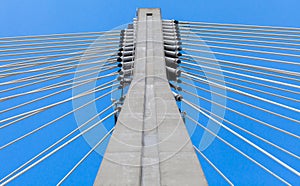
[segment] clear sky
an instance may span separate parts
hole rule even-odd
[[[0,36],[28,35],[60,33],[108,30],[122,24],[132,21],[138,7],[160,7],[164,18],[183,20],[228,23],[257,24],[262,25],[287,26],[300,27],[299,1],[295,0],[250,0],[246,1],[234,0],[187,0],[183,1],[165,0],[132,0],[128,1],[114,0],[105,1],[97,0],[74,1],[74,0],[53,1],[47,0],[28,0],[26,1],[20,0],[1,1],[0,12],[0,21],[1,27],[0,32]]]
[[[132,0],[128,1],[120,0],[109,0],[105,1],[97,0],[21,0],[2,0],[0,3],[0,37],[24,35],[36,35],[62,33],[99,31],[109,30],[118,26],[132,21],[136,14],[136,9],[146,7],[161,7],[163,18],[168,19],[222,23],[231,23],[260,25],[281,26],[300,27],[300,1],[296,0],[220,0],[186,0],[182,1],[174,0]],[[73,163],[89,150],[88,145],[84,145],[85,142],[82,139],[77,142],[75,146],[67,148],[64,152],[71,151],[76,155],[68,157],[61,157],[63,161],[56,162],[53,160],[47,160],[44,166],[39,166],[22,178],[13,183],[12,185],[17,185],[34,180],[33,185],[53,185],[69,168],[64,168],[58,169],[69,163]],[[252,174],[252,171],[257,171],[254,177],[234,177],[238,183],[246,185],[251,184],[272,184],[276,185],[280,183],[269,176],[264,178],[265,172],[254,167],[256,165],[251,165],[249,170],[240,164],[235,164],[232,160],[240,158],[235,154],[232,154],[232,158],[230,163],[225,163],[229,160],[221,156],[215,161],[222,162],[226,162],[220,167],[224,170],[229,170],[233,172],[233,168],[237,167],[232,175],[238,175],[237,171],[241,170],[246,174]],[[88,161],[84,164],[66,181],[66,185],[90,185],[92,184],[101,159],[96,154],[92,154]],[[211,185],[221,185],[222,178],[216,176],[216,173],[212,173],[208,178]],[[0,163],[6,160],[3,158],[10,158],[11,153],[15,152],[17,148],[15,148],[5,151],[5,155],[0,155]],[[6,175],[9,171],[4,170],[7,166],[10,171],[15,165],[0,166],[0,177]],[[42,170],[49,170],[44,176],[39,177],[35,177],[35,174]],[[208,172],[214,172],[205,162],[203,166],[207,168]],[[228,149],[225,146],[224,149],[220,149],[219,153],[226,153]],[[214,150],[208,150],[206,154],[213,154]],[[22,145],[36,142],[30,140]],[[221,147],[220,142],[216,142],[216,147]],[[88,169],[92,172],[89,174],[84,171]],[[28,153],[25,149],[19,153]],[[261,154],[257,154],[257,158],[261,158]],[[41,139],[45,141],[47,136]],[[17,156],[11,156],[11,158],[17,158]],[[292,163],[300,163],[291,160]],[[296,179],[292,175],[290,179]],[[34,152],[34,148],[29,150]],[[56,132],[54,128],[52,132]],[[267,181],[260,181],[264,179]]]

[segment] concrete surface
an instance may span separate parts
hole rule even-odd
[[[134,77],[127,95],[116,125],[116,127],[108,146],[94,184],[95,186],[122,185],[141,185],[145,186],[164,185],[180,186],[187,185],[208,185],[191,143],[189,137],[167,80],[165,66],[162,25],[160,9],[139,9],[136,32],[136,48]]]

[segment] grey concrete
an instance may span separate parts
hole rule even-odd
[[[191,143],[177,106],[167,80],[165,65],[162,28],[160,9],[139,9],[136,32],[136,48],[134,77],[127,95],[114,132],[108,146],[94,184],[95,185],[181,185],[207,185],[204,175]]]

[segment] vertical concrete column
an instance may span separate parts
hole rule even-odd
[[[169,85],[166,75],[162,23],[160,9],[139,9],[136,28],[135,61],[134,77],[125,100],[124,104],[105,154],[97,176],[95,181],[95,185],[182,185],[207,185],[204,175],[191,143],[187,132]]]

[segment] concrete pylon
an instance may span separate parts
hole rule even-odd
[[[162,22],[160,9],[144,9],[138,9],[135,30],[135,46],[134,69],[133,78],[117,121],[116,126],[109,143],[95,181],[94,185],[98,186],[119,185],[176,185],[180,186],[185,185],[207,185],[205,177],[192,145],[169,84],[166,73],[166,68],[164,48]]]

